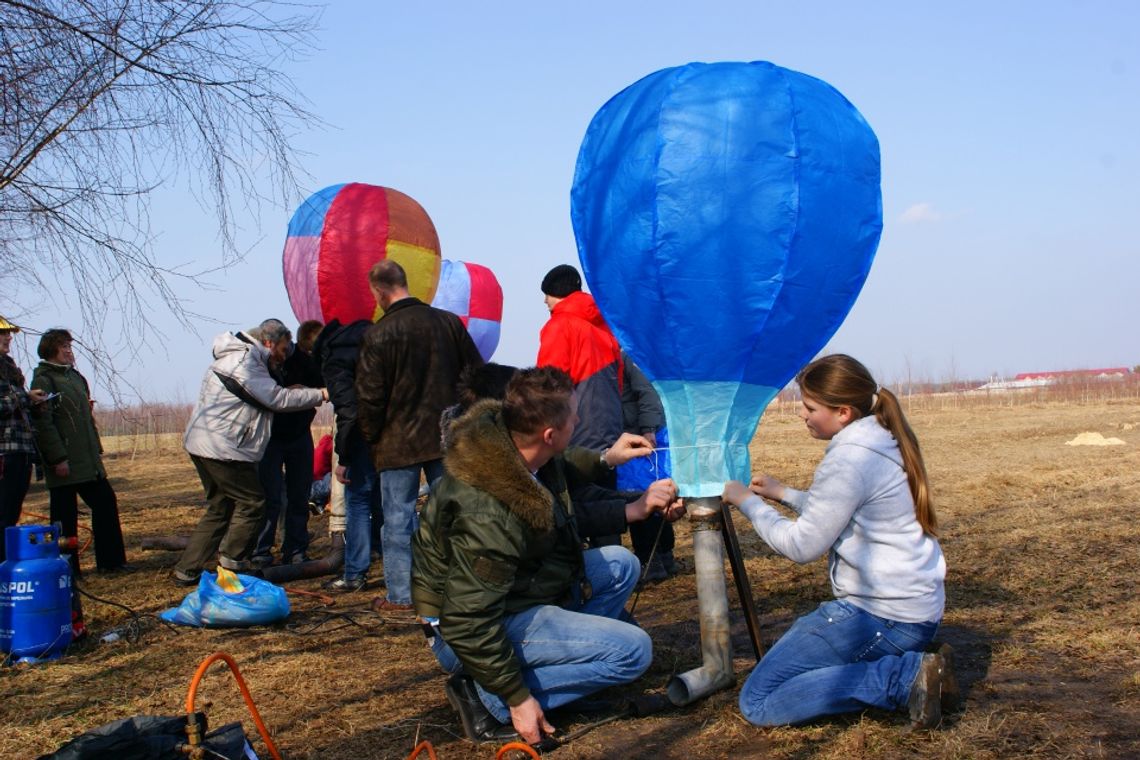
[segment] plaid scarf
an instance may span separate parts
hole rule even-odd
[[[0,354],[0,454],[13,453],[36,453],[34,431],[28,414],[29,400],[24,386],[24,376],[10,356]]]

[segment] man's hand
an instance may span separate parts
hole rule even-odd
[[[512,724],[526,743],[534,745],[541,741],[544,735],[554,734],[555,729],[546,719],[540,705],[534,697],[530,696],[523,702],[516,706],[510,708]]]
[[[623,433],[612,446],[607,449],[604,454],[605,463],[611,468],[622,465],[636,458],[647,456],[653,452],[654,446],[648,439],[643,436],[630,433]]]
[[[661,512],[666,520],[673,521],[679,518],[684,512],[683,504],[678,497],[675,483],[670,479],[664,479],[652,482],[647,490],[637,500],[626,505],[626,523],[638,522],[647,519],[653,512]]]
[[[53,465],[53,471],[56,476],[63,478],[69,477],[70,471],[69,464],[66,460],[57,464]]]
[[[339,483],[344,484],[349,484],[350,482],[347,476],[347,467],[343,465],[338,465],[335,469],[334,476]]]
[[[47,395],[46,391],[39,389],[31,389],[27,391],[27,393],[30,400],[33,405],[41,404],[45,402]]]

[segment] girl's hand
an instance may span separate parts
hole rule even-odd
[[[722,500],[737,507],[751,495],[749,491],[740,481],[730,481],[725,484],[722,496]]]
[[[779,502],[782,501],[785,494],[785,486],[778,480],[766,474],[761,474],[753,477],[749,490],[754,493],[764,498]]]

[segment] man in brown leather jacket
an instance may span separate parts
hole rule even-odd
[[[458,377],[467,366],[482,364],[482,357],[457,315],[432,307],[409,294],[406,275],[400,264],[386,259],[374,265],[369,273],[369,286],[384,315],[364,333],[356,374],[357,409],[359,428],[370,449],[379,477],[383,515],[382,549],[387,597],[373,600],[373,608],[381,612],[411,612],[411,538],[416,526],[415,506],[423,472],[429,485],[443,475],[439,420],[444,409],[458,402]]]

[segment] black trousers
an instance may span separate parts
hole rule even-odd
[[[20,518],[23,501],[29,487],[33,461],[33,455],[28,453],[5,453],[0,456],[0,563],[6,559],[6,545],[4,534],[7,527],[17,525]]]
[[[630,524],[629,531],[633,550],[643,565],[649,561],[651,552],[657,540],[657,545],[654,557],[674,550],[675,536],[672,523],[666,522],[660,514],[655,513],[643,521]],[[660,538],[658,541],[658,531],[660,531]]]
[[[220,553],[219,564],[227,569],[244,572],[249,566],[265,510],[265,497],[258,474],[257,462],[224,461],[190,455],[203,485],[208,504],[205,512],[192,532],[187,546],[176,565],[176,570],[186,575],[196,575],[213,563],[214,556]]]
[[[115,491],[104,476],[92,481],[48,488],[51,521],[62,523],[62,537],[77,537],[78,521],[78,498],[82,498],[90,510],[95,552],[96,565],[99,569],[112,570],[126,563],[125,548],[120,524]],[[74,578],[80,576],[78,552],[72,552],[69,557]]]

